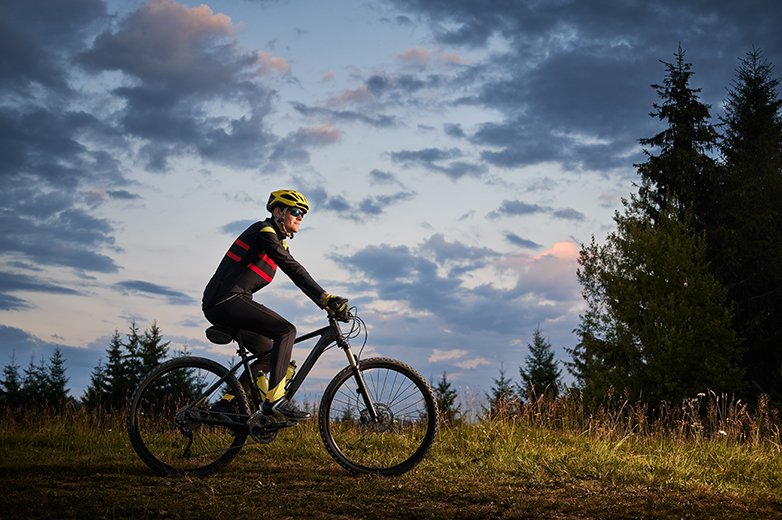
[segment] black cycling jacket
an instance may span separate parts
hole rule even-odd
[[[201,306],[206,309],[241,294],[251,295],[271,282],[278,267],[311,299],[319,306],[324,307],[321,298],[324,290],[310,275],[302,265],[291,256],[284,235],[270,218],[251,225],[232,243],[205,289]]]

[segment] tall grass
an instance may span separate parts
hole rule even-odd
[[[777,451],[782,451],[782,432],[778,410],[772,407],[767,396],[762,396],[753,408],[737,399],[710,391],[685,400],[676,406],[666,402],[654,409],[639,401],[634,402],[626,397],[607,395],[603,402],[597,405],[587,404],[582,393],[575,389],[555,398],[545,393],[522,403],[516,400],[502,403],[493,414],[484,411],[479,422],[494,421],[509,422],[528,429],[541,429],[572,433],[599,440],[619,440],[631,437],[665,438],[673,441],[700,440],[716,440],[724,444],[765,446]]]
[[[603,404],[589,407],[580,392],[572,391],[555,398],[546,395],[538,396],[526,403],[515,401],[505,403],[491,415],[483,408],[480,420],[460,422],[441,428],[440,449],[435,451],[436,465],[471,474],[477,479],[486,474],[523,482],[536,487],[584,485],[616,486],[627,489],[693,490],[738,493],[759,492],[778,495],[782,489],[782,448],[779,415],[764,397],[753,410],[745,403],[711,392],[687,399],[678,406],[665,404],[653,410],[643,403],[608,396]]]

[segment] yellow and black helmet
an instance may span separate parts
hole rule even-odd
[[[309,211],[309,204],[306,198],[298,191],[287,189],[272,191],[267,203],[266,208],[271,214],[276,206],[283,206],[293,208],[298,208],[306,213]]]

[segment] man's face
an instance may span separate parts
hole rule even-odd
[[[286,208],[284,209],[280,209],[283,223],[286,231],[290,233],[294,233],[298,232],[304,213],[296,208]]]

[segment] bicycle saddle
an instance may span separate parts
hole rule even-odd
[[[227,344],[235,340],[235,330],[229,327],[216,325],[208,328],[205,331],[207,339],[213,343],[220,344]]]

